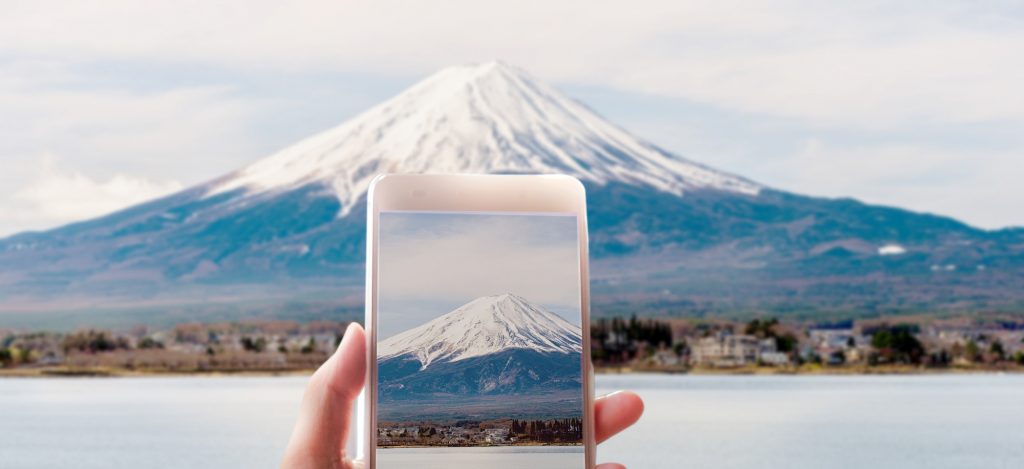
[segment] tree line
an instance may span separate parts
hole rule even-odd
[[[510,434],[519,438],[545,442],[567,441],[578,442],[582,440],[582,420],[578,418],[568,418],[570,419],[542,420],[523,420],[513,419],[510,425]]]
[[[599,319],[591,323],[591,345],[593,358],[600,362],[623,362],[632,359],[635,355],[638,347],[649,348],[667,347],[673,345],[673,333],[671,327],[668,323],[652,319],[640,319],[634,314],[629,319],[617,318],[609,319],[605,318]]]

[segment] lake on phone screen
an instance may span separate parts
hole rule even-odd
[[[645,397],[648,412],[637,426],[599,447],[599,460],[621,462],[633,469],[686,468],[1024,468],[1024,375],[874,376],[739,376],[599,375],[598,393],[630,388]],[[295,417],[305,379],[298,377],[148,377],[107,379],[79,378],[0,379],[0,468],[76,467],[81,468],[178,468],[277,467]],[[408,455],[410,468],[422,469],[466,467],[496,468],[484,455],[467,453],[458,467],[431,450]],[[563,453],[554,456],[575,459],[579,454]],[[533,469],[549,467],[527,462],[524,466]]]

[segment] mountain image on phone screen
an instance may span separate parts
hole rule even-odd
[[[574,215],[407,212],[381,212],[379,250],[377,361],[377,466],[386,469],[415,461],[426,466],[460,462],[500,468],[528,464],[534,467],[583,467],[583,404],[582,349],[577,220]]]

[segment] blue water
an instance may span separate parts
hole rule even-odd
[[[647,400],[648,412],[638,426],[599,447],[599,460],[623,462],[634,469],[689,468],[1016,468],[1024,467],[1024,375],[824,377],[635,376],[599,376],[598,390],[635,389]],[[87,468],[171,468],[276,467],[287,440],[305,382],[304,378],[204,377],[156,377],[111,379],[0,379],[0,468],[74,467]]]

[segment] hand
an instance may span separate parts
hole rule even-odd
[[[348,328],[337,350],[312,376],[305,391],[298,420],[293,430],[281,467],[286,468],[317,468],[350,469],[362,467],[362,462],[348,459],[345,453],[353,403],[362,389],[366,368],[366,342],[364,330],[357,324],[352,323]],[[596,399],[594,411],[596,438],[599,443],[618,433],[636,422],[643,412],[643,403],[637,395],[629,392],[618,392]],[[620,464],[609,463],[599,465],[596,469],[625,469]]]

